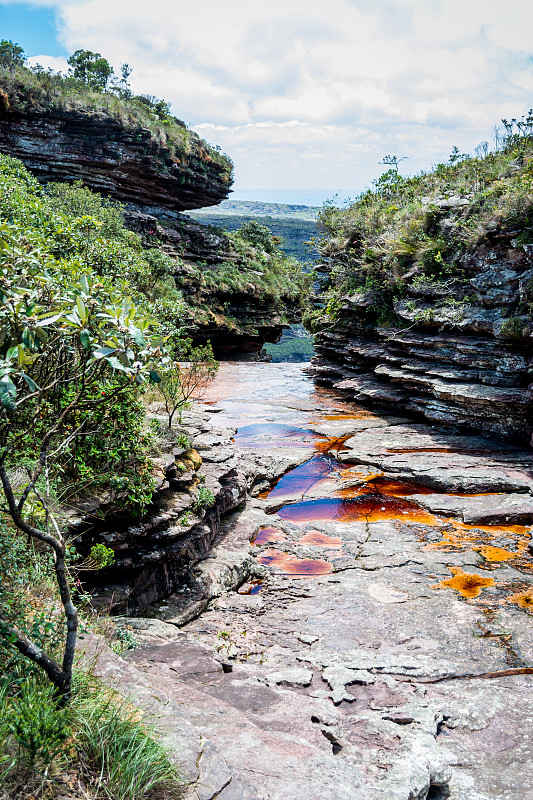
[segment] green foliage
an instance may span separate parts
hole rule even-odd
[[[179,433],[175,440],[176,446],[181,447],[187,450],[191,449],[192,445],[190,438],[184,433]]]
[[[268,227],[259,223],[255,220],[250,220],[243,223],[236,233],[236,236],[251,244],[255,247],[259,247],[267,253],[273,253],[276,249],[276,244]]]
[[[54,696],[54,688],[49,685],[41,685],[36,678],[31,678],[24,682],[20,690],[11,703],[8,714],[7,733],[12,736],[19,750],[19,763],[27,763],[28,768],[33,769],[37,764],[47,768],[65,747],[65,743],[71,733],[70,721],[71,713],[69,708],[60,708]]]
[[[207,509],[213,506],[215,499],[214,494],[206,487],[201,485],[197,488],[194,502],[192,508],[196,512]]]
[[[101,543],[92,546],[89,557],[95,564],[97,569],[103,569],[108,566],[111,566],[115,561],[114,551]]]
[[[0,68],[12,71],[18,67],[22,67],[25,61],[25,56],[23,48],[9,40],[2,39],[0,42]]]
[[[113,69],[107,60],[100,53],[79,49],[67,59],[70,69],[70,74],[77,80],[93,89],[105,91],[109,81],[114,73]]]
[[[524,318],[516,317],[509,317],[502,322],[498,335],[503,338],[517,339],[524,338],[528,335],[528,327],[525,323]]]
[[[126,242],[132,238],[124,227],[122,209],[118,203],[98,195],[86,188],[80,180],[72,183],[49,183],[46,187],[47,204],[52,212],[70,217],[81,218],[90,218],[101,224],[96,227],[99,238],[118,238]]]

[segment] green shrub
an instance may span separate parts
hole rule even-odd
[[[32,769],[37,766],[48,767],[64,749],[66,741],[71,734],[71,709],[59,707],[51,685],[42,685],[34,678],[28,678],[11,702],[8,713],[7,733],[11,735],[19,750],[18,761]]]
[[[214,505],[215,499],[214,494],[207,487],[200,485],[197,489],[192,507],[195,512],[208,509]]]

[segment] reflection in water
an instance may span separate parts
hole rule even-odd
[[[262,590],[263,586],[263,580],[254,580],[247,583],[242,586],[237,590],[239,594],[246,595],[253,595],[257,594]]]
[[[205,403],[215,403],[220,412],[216,417],[220,425],[240,428],[234,440],[240,448],[311,448],[317,453],[311,460],[283,476],[271,491],[259,496],[273,498],[287,496],[300,498],[301,502],[283,506],[279,513],[282,519],[296,523],[334,520],[343,522],[392,520],[422,524],[415,529],[420,538],[432,540],[425,546],[446,551],[473,550],[479,553],[480,570],[490,570],[501,563],[531,575],[533,563],[529,550],[530,532],[528,526],[488,526],[468,525],[456,520],[435,518],[408,499],[411,495],[433,493],[426,487],[389,479],[379,469],[336,462],[328,453],[343,448],[346,438],[321,435],[312,430],[313,426],[328,421],[339,422],[330,430],[341,432],[351,429],[349,420],[364,420],[380,416],[346,400],[344,393],[321,387],[315,387],[298,364],[266,364],[228,363],[222,365],[216,379],[206,392]],[[260,555],[261,561],[293,574],[322,574],[321,570],[332,571],[326,561],[296,558],[280,551],[270,550]],[[492,449],[451,448],[436,436],[426,448],[406,447],[388,448],[387,452],[414,456],[434,453],[457,452],[470,455],[491,455]],[[296,544],[323,547],[319,554],[325,559],[336,559],[342,551],[337,537],[317,531],[305,531]],[[449,581],[461,579],[454,588],[465,596],[477,596],[491,579],[457,572]],[[506,599],[522,609],[533,609],[533,591],[522,584],[497,588],[506,594],[515,593]],[[252,544],[258,546],[288,540],[281,529],[263,526]],[[305,500],[306,494],[316,497],[323,493],[323,499]],[[355,424],[353,434],[364,426]],[[381,437],[376,430],[376,447]],[[443,541],[435,532],[436,525]]]
[[[258,447],[262,445],[270,449],[277,446],[288,446],[307,447],[324,438],[312,431],[288,425],[276,423],[258,423],[239,427],[234,437],[235,443],[241,447]]]
[[[294,575],[311,576],[315,576],[329,573],[333,571],[332,565],[321,559],[300,559],[293,555],[277,550],[266,550],[258,557],[257,561],[262,564],[267,566],[274,567],[284,573]]]
[[[416,494],[434,494],[435,490],[420,485],[383,478],[379,478],[370,480],[363,484],[358,484],[335,491],[336,496],[348,498],[360,496],[362,494],[387,495],[393,497],[404,497]]]
[[[318,520],[336,520],[344,522],[363,521],[377,521],[398,519],[408,522],[416,522],[435,526],[439,522],[436,518],[414,503],[398,498],[366,494],[358,498],[346,499],[327,498],[300,502],[284,506],[276,512],[281,519],[299,522]]]
[[[331,459],[321,455],[312,458],[308,461],[292,470],[279,479],[274,488],[263,495],[271,498],[282,495],[293,494],[303,494],[307,491],[321,479],[328,477],[334,473],[334,463]]]
[[[282,541],[286,540],[286,536],[284,532],[277,528],[271,527],[264,527],[259,529],[255,536],[251,539],[251,545],[258,546],[271,542]]]

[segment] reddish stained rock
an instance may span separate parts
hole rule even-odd
[[[252,539],[250,543],[254,546],[258,546],[270,542],[282,541],[286,540],[286,536],[284,532],[277,528],[271,527],[264,527],[259,529],[259,530]]]
[[[258,562],[266,566],[273,567],[287,574],[307,576],[315,576],[329,573],[333,571],[332,565],[321,559],[300,559],[293,555],[272,549],[263,552],[258,558]]]
[[[330,536],[319,531],[307,531],[299,540],[297,544],[306,545],[330,547],[334,549],[338,549],[342,547],[342,538],[335,536]]]

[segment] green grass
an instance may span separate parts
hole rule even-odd
[[[11,800],[31,794],[49,798],[65,795],[73,782],[81,782],[89,798],[114,800],[141,800],[148,797],[160,800],[177,800],[182,796],[183,781],[176,763],[176,756],[164,743],[157,720],[143,713],[133,699],[125,698],[86,673],[77,673],[73,698],[68,706],[60,708],[54,699],[51,687],[35,676],[28,677],[14,690],[4,681],[0,686],[0,796],[4,800]]]
[[[329,277],[325,312],[316,312],[322,320],[334,318],[342,311],[341,297],[351,292],[373,290],[376,294],[376,303],[390,306],[393,296],[400,297],[414,281],[441,282],[454,278],[467,284],[469,277],[464,266],[469,254],[482,245],[505,247],[513,238],[517,245],[533,243],[533,137],[510,133],[501,149],[476,157],[462,156],[453,163],[439,164],[431,171],[405,179],[390,169],[352,204],[342,209],[326,205],[318,218],[325,233],[317,246],[322,257],[332,259],[333,267]],[[452,198],[459,198],[467,202],[458,205]]]

